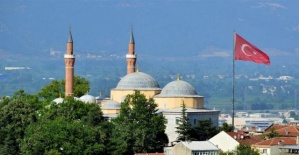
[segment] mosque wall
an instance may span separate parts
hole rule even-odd
[[[104,109],[106,110],[102,109],[103,114],[107,114],[105,115],[110,114],[117,114],[121,111],[120,110],[112,109]]]
[[[184,102],[185,106],[188,108],[200,109],[204,108],[204,97],[195,97],[197,98],[192,97],[188,98],[184,97],[157,97],[153,99],[155,100],[155,101],[158,105],[158,109],[169,109],[182,107],[182,103]]]

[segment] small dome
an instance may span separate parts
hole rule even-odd
[[[86,94],[81,97],[80,98],[81,101],[85,103],[96,103],[96,101],[95,97],[91,96],[93,95]]]
[[[119,110],[120,108],[120,104],[118,102],[111,100],[110,100],[106,101],[106,102],[101,108],[101,109],[106,110]]]
[[[169,83],[164,87],[159,95],[156,96],[158,97],[200,97],[197,93],[195,89],[188,83],[182,80],[177,80]]]
[[[135,90],[160,90],[160,88],[157,82],[154,78],[147,74],[140,72],[135,72],[127,75],[120,80],[116,88],[114,89]]]
[[[53,100],[53,102],[56,102],[54,103],[59,104],[63,102],[64,100],[65,99],[60,97]]]

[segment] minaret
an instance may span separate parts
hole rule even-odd
[[[128,47],[128,54],[126,54],[127,68],[127,74],[129,74],[135,72],[135,67],[137,56],[135,54],[135,45],[133,33],[133,27],[131,31],[130,41]]]
[[[73,53],[73,42],[72,37],[71,30],[70,28],[69,33],[67,45],[66,54],[64,55],[65,63],[65,96],[72,96],[74,95],[73,91],[74,79],[74,71],[75,55]]]

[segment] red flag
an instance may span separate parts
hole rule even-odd
[[[270,63],[270,60],[268,55],[247,41],[237,34],[235,34],[235,60],[240,60],[251,61],[257,63],[263,63],[267,65],[271,64]]]

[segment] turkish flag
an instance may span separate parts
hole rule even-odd
[[[268,55],[253,45],[237,34],[235,34],[235,60],[240,60],[251,61],[257,63],[263,63],[267,65],[271,64],[270,63],[270,60]]]

